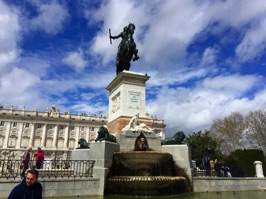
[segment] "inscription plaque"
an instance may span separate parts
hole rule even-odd
[[[133,91],[128,91],[128,107],[134,109],[140,109],[140,100],[141,92]]]

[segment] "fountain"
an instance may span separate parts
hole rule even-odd
[[[172,155],[165,152],[154,151],[149,148],[147,139],[143,132],[140,132],[135,141],[135,146],[133,151],[119,151],[114,153],[113,158],[113,163],[107,181],[107,189],[109,194],[125,195],[144,196],[167,195],[176,195],[192,191],[191,190],[191,186],[189,178],[181,168],[174,163]]]
[[[105,193],[121,195],[145,196],[166,195],[176,195],[192,191],[191,180],[192,173],[191,169],[189,148],[185,145],[181,146],[161,146],[161,137],[158,137],[155,132],[151,127],[162,127],[163,123],[158,124],[148,117],[146,110],[146,104],[145,100],[146,96],[146,82],[150,77],[146,74],[129,71],[124,70],[118,74],[106,88],[109,92],[109,118],[107,126],[112,134],[116,134],[117,148],[113,146],[105,147],[108,154],[103,156],[109,160],[96,161],[96,165],[100,165],[101,161],[104,168],[96,170],[105,175],[98,175],[106,177],[104,185]]]

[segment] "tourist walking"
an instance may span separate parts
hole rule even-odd
[[[32,147],[28,147],[28,149],[24,152],[23,157],[23,166],[21,174],[22,179],[24,176],[25,178],[25,171],[29,168],[30,154],[31,150],[32,152]]]
[[[34,169],[30,170],[28,170],[25,178],[23,178],[22,182],[18,185],[15,187],[14,187],[9,196],[8,199],[42,199],[42,186],[38,181],[38,171]]]
[[[39,146],[37,149],[37,151],[34,155],[34,156],[36,159],[36,167],[37,169],[41,169],[41,166],[43,162],[44,158],[44,153]]]

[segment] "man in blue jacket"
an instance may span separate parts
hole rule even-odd
[[[38,181],[38,171],[34,169],[27,171],[26,178],[24,178],[20,184],[15,187],[14,188],[11,192],[8,198],[9,199],[42,199],[42,186]]]

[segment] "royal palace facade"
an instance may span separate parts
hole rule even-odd
[[[75,115],[70,113],[70,111],[62,113],[53,105],[51,108],[46,110],[46,112],[38,112],[36,108],[34,111],[20,110],[15,110],[12,106],[6,109],[0,105],[0,159],[7,158],[19,159],[28,146],[33,146],[33,153],[40,146],[45,153],[47,159],[54,156],[58,159],[67,157],[69,160],[72,150],[78,147],[78,140],[83,138],[90,143],[96,139],[99,127],[108,124],[108,116],[96,115],[93,116],[88,114],[82,113]],[[154,130],[158,136],[164,137],[164,130],[165,126],[164,121],[150,118],[153,122]]]

